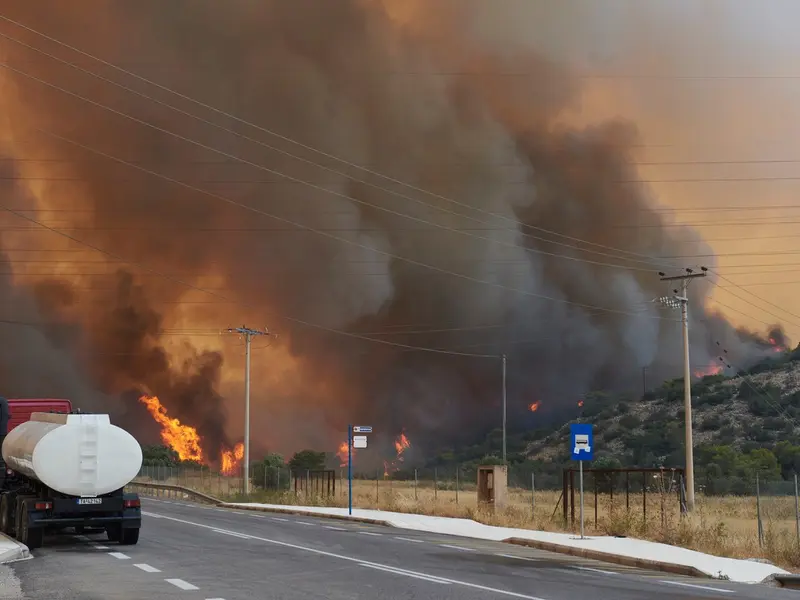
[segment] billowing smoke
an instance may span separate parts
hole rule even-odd
[[[152,441],[156,432],[135,399],[142,392],[158,394],[171,413],[199,428],[213,451],[240,435],[243,358],[241,339],[219,332],[230,326],[268,327],[278,338],[255,338],[253,360],[254,439],[263,446],[290,451],[309,444],[333,446],[349,421],[369,421],[386,433],[406,428],[418,442],[451,443],[481,436],[496,418],[500,386],[500,354],[507,354],[511,422],[522,423],[530,400],[566,407],[593,388],[638,389],[643,366],[656,378],[680,374],[681,344],[678,315],[651,301],[670,292],[656,274],[674,264],[654,257],[678,255],[693,231],[662,227],[664,219],[630,162],[631,149],[641,141],[634,125],[618,119],[578,129],[558,120],[576,101],[580,85],[558,63],[475,25],[477,8],[467,2],[430,12],[426,3],[354,0],[166,3],[154,0],[116,4],[86,0],[77,8],[9,0],[5,14],[36,29],[280,135],[283,139],[188,102],[9,23],[0,23],[0,32],[150,96],[142,98],[3,38],[0,55],[13,68],[151,124],[149,128],[11,70],[2,73],[0,102],[3,206],[18,212],[0,217],[2,318],[26,324],[2,324],[0,379],[4,395],[69,395],[80,405],[108,411]],[[712,283],[698,280],[691,287],[693,364],[713,363],[721,343],[741,365],[764,354],[762,338],[740,332],[703,307]],[[103,153],[254,209],[246,209],[108,159]],[[231,134],[159,105],[165,101],[239,134]],[[157,130],[161,128],[247,161],[248,165]],[[442,348],[473,356],[421,352],[409,347]],[[335,330],[395,343],[385,345],[342,335]]]

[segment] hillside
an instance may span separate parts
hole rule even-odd
[[[725,486],[737,488],[754,478],[756,469],[764,480],[787,479],[800,470],[800,350],[780,354],[733,376],[712,375],[693,382],[692,387],[695,454],[698,482],[704,477],[708,486],[719,486],[724,479]],[[612,466],[682,466],[684,461],[683,448],[683,379],[666,382],[658,388],[637,399],[609,393],[599,392],[588,395],[578,416],[579,421],[594,423],[597,464]],[[569,427],[569,421],[554,431],[552,427],[525,434],[524,459],[538,463],[542,469],[554,473],[565,465],[564,457],[570,455],[567,446]]]

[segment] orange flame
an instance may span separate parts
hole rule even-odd
[[[411,445],[410,441],[403,431],[396,439],[394,443],[397,455],[393,461],[384,461],[384,477],[388,477],[390,472],[399,470],[399,463],[404,462],[404,453]]]
[[[540,402],[537,401],[529,405],[529,410],[532,412],[537,412],[540,406]]]
[[[233,450],[222,450],[220,460],[221,465],[220,469],[223,475],[237,475],[244,455],[244,446],[241,442],[236,444]]]
[[[348,464],[348,443],[345,441],[340,444],[338,450],[336,454],[340,461],[340,467],[346,467]],[[355,458],[355,451],[353,448],[352,453],[353,458]]]
[[[583,407],[584,405],[584,400],[579,400],[578,403],[578,407]]]
[[[785,348],[780,344],[778,342],[775,338],[770,337],[768,341],[773,347],[773,351],[777,353],[785,351]]]
[[[702,369],[698,369],[694,371],[694,375],[699,378],[714,375],[721,373],[723,369],[722,365],[712,362],[706,367]]]
[[[144,404],[148,411],[158,424],[162,427],[161,434],[162,441],[176,452],[181,460],[204,462],[204,458],[199,434],[195,428],[181,423],[177,418],[170,418],[167,414],[167,410],[156,396],[142,396],[138,399]]]

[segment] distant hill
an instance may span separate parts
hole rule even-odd
[[[692,382],[696,483],[709,492],[751,492],[756,471],[764,482],[792,479],[794,472],[800,473],[800,346],[794,350],[780,353],[732,376],[712,375]],[[596,456],[593,466],[683,467],[684,461],[684,438],[683,379],[670,380],[639,398],[607,392],[587,394],[576,420],[594,424]],[[509,436],[508,448],[511,471],[534,470],[551,485],[555,485],[564,466],[569,466],[569,425],[573,421]],[[449,452],[439,457],[439,462],[475,463],[485,454],[496,454],[498,431],[493,431],[484,443],[458,452]]]

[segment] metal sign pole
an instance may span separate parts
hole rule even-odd
[[[584,500],[583,461],[579,461],[579,471],[580,493],[580,533],[581,539],[584,539]]]
[[[349,515],[352,515],[352,425],[348,424],[348,495]]]

